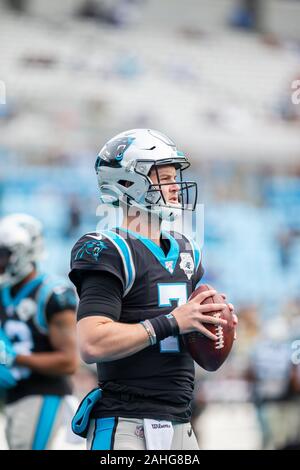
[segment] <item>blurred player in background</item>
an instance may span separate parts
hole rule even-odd
[[[300,436],[299,397],[299,368],[292,363],[290,341],[291,333],[285,318],[283,316],[266,321],[263,326],[262,331],[256,342],[253,344],[249,360],[248,377],[252,384],[253,397],[262,434],[262,445],[264,449],[283,449],[292,446],[299,448]]]
[[[77,365],[75,334],[75,320],[76,300],[75,291],[61,281],[39,272],[37,264],[41,258],[44,250],[41,223],[33,217],[23,214],[15,214],[3,218],[0,222],[0,341],[1,347],[0,384],[0,392],[4,396],[6,421],[6,436],[10,449],[28,449],[41,450],[50,448],[56,433],[64,421],[68,407],[68,399],[73,390],[67,376],[74,373]]]
[[[204,325],[209,323],[219,325],[224,324],[225,320],[214,318],[213,312],[225,309],[226,303],[199,305],[214,291],[206,291],[188,303],[188,299],[203,274],[200,251],[196,243],[180,233],[161,231],[162,220],[172,221],[181,216],[184,210],[196,209],[196,183],[183,180],[183,171],[190,166],[187,157],[177,150],[174,142],[161,133],[148,129],[137,129],[122,133],[110,140],[100,151],[96,164],[96,169],[102,203],[120,203],[124,213],[123,224],[115,229],[85,234],[75,245],[72,251],[70,278],[76,286],[80,297],[78,316],[79,345],[84,361],[97,364],[100,389],[94,389],[82,403],[73,421],[73,430],[87,439],[88,448],[94,450],[123,449],[198,449],[198,444],[190,423],[194,378],[194,364],[182,341],[181,335],[193,331],[199,331],[212,340],[217,339]]]

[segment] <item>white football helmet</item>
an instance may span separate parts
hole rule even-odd
[[[34,269],[35,265],[44,256],[44,249],[42,231],[42,224],[35,218],[26,214],[14,214],[4,217],[0,221],[0,285],[5,284],[14,285],[22,280]]]
[[[117,204],[119,201],[156,214],[163,220],[171,221],[178,217],[184,210],[195,210],[197,198],[197,183],[190,181],[183,181],[182,172],[191,165],[183,153],[178,151],[174,142],[166,136],[159,132],[151,129],[133,129],[119,134],[107,142],[99,152],[95,166],[100,192],[101,202]],[[161,187],[165,184],[160,183],[157,166],[173,165],[178,172],[176,184],[180,187],[178,195],[179,203],[166,203]],[[150,170],[155,168],[158,182],[153,184],[149,176]]]
[[[2,222],[12,222],[25,229],[29,234],[31,242],[33,257],[35,262],[42,260],[45,256],[45,252],[43,230],[43,226],[41,222],[33,216],[23,213],[15,213],[3,217]]]

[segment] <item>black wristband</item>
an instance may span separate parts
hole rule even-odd
[[[175,318],[172,314],[167,314],[169,315],[161,315],[155,318],[149,319],[148,318],[149,321],[152,325],[154,329],[156,335],[157,341],[158,342],[170,336],[175,336],[179,334],[179,328],[177,322]]]
[[[172,313],[168,314],[166,316],[167,320],[168,319],[172,326],[172,336],[176,336],[180,334],[180,332],[178,324],[176,319],[173,315]]]

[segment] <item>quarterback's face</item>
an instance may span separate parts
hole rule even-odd
[[[176,182],[176,168],[172,165],[164,165],[166,166],[157,167],[157,170],[159,179],[157,178],[157,174],[155,169],[151,169],[149,176],[153,184],[159,183],[161,186],[157,188],[160,189],[161,193],[162,193],[166,203],[177,204],[179,203],[178,194],[180,187]]]

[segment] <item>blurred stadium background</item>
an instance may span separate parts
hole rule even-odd
[[[140,127],[155,128],[171,136],[192,160],[192,172],[200,187],[200,200],[205,206],[205,241],[203,253],[205,280],[227,294],[236,307],[239,318],[239,335],[232,356],[219,372],[212,374],[198,370],[195,397],[195,424],[201,449],[248,449],[300,447],[300,374],[297,360],[292,361],[293,341],[300,338],[300,106],[292,103],[292,82],[300,78],[300,0],[64,0],[0,0],[0,216],[13,212],[28,212],[44,222],[48,250],[47,269],[64,276],[68,271],[70,249],[77,237],[96,226],[97,189],[93,166],[97,152],[108,138],[125,129]],[[94,385],[92,371],[83,368],[74,380],[79,397]],[[5,448],[4,440],[0,438],[0,448]]]

